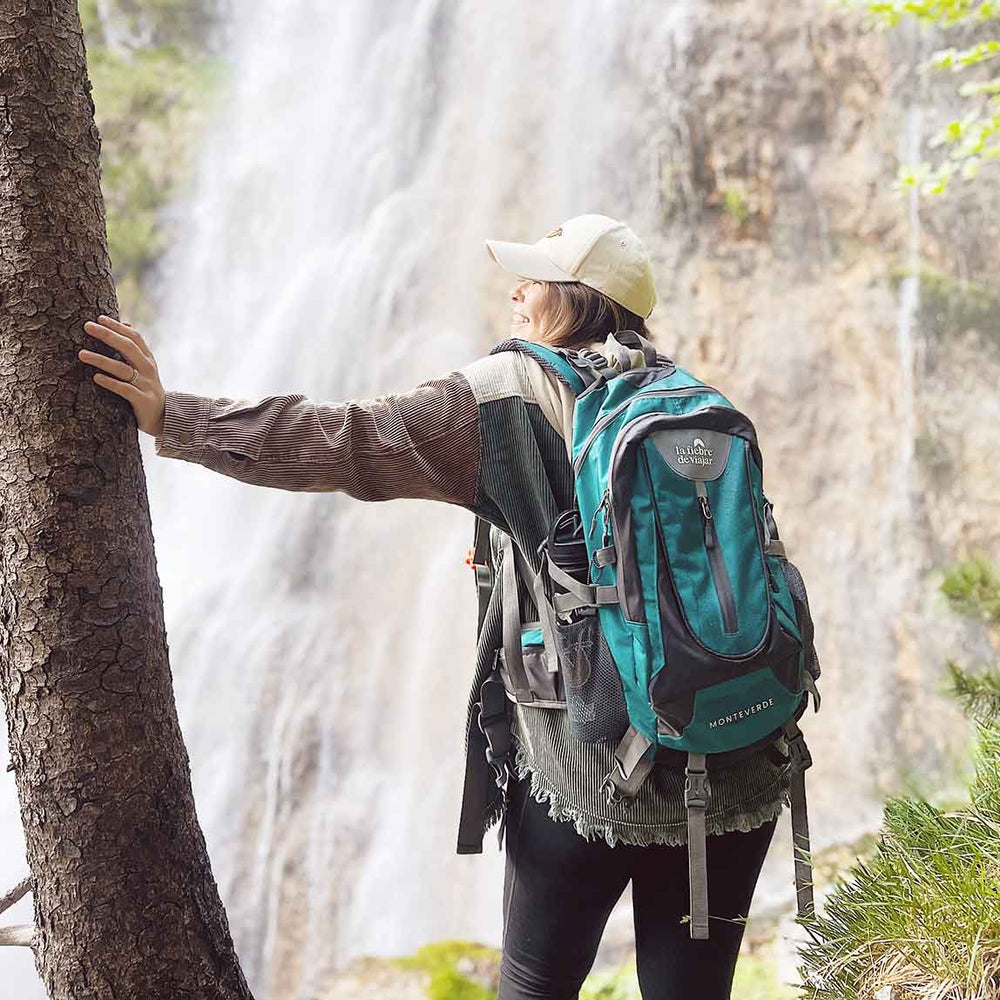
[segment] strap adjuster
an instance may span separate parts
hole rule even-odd
[[[619,793],[612,779],[611,773],[605,777],[602,783],[601,788],[605,795],[606,801],[608,805],[616,805],[623,801],[625,797]]]
[[[479,563],[475,561],[475,551],[474,547],[470,547],[467,551],[466,555],[464,559],[465,564],[474,570],[476,574],[477,582],[487,586],[492,586],[492,571],[490,567],[487,563]]]
[[[507,701],[502,682],[497,676],[491,675],[481,684],[479,700],[475,703],[478,710],[476,721],[478,727],[485,736],[487,744],[485,756],[494,773],[497,784],[502,788],[507,772],[512,746],[507,709]]]
[[[813,761],[809,750],[805,742],[804,735],[800,732],[793,737],[786,740],[788,747],[792,770],[801,772],[812,766]]]
[[[685,787],[685,805],[689,808],[706,808],[708,804],[710,789],[707,771],[705,769],[695,770],[688,768],[684,771],[686,776]]]
[[[509,760],[506,756],[496,759],[490,759],[489,751],[486,756],[493,774],[495,782],[498,788],[505,789],[508,779],[512,777],[512,772]]]

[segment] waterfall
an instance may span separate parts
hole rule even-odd
[[[649,323],[660,348],[744,406],[762,434],[766,487],[792,558],[803,570],[817,623],[824,711],[804,721],[816,765],[808,774],[812,832],[819,849],[877,827],[893,753],[919,765],[952,718],[935,705],[940,656],[955,632],[922,625],[924,541],[912,523],[920,230],[915,200],[904,230],[909,272],[896,299],[869,277],[882,250],[870,239],[842,251],[843,221],[869,187],[888,186],[883,155],[851,160],[839,187],[829,136],[854,127],[837,101],[820,102],[813,60],[817,11],[764,3],[640,2],[561,0],[550,2],[244,0],[232,6],[230,85],[205,136],[190,193],[172,209],[176,237],[161,271],[158,323],[146,333],[166,388],[247,401],[292,391],[329,402],[395,393],[475,360],[508,335],[510,277],[487,258],[486,237],[532,242],[571,215],[596,211],[626,220],[651,247],[660,301]],[[319,996],[332,971],[359,954],[396,955],[445,937],[500,945],[503,865],[492,830],[479,857],[454,853],[463,776],[465,712],[474,661],[476,598],[465,559],[473,515],[454,506],[409,500],[364,504],[346,496],[257,489],[156,453],[141,435],[180,721],[189,748],[197,809],[241,961],[257,996],[285,1000]],[[733,237],[717,197],[729,178],[767,181],[757,235]],[[786,813],[759,888],[760,912],[790,907],[793,886]],[[0,874],[10,885],[25,869],[10,775],[0,801]],[[920,103],[894,91],[883,109],[902,118],[903,152],[912,159],[922,132]],[[0,956],[4,973],[25,962],[24,1000],[41,999],[26,950]],[[606,940],[632,939],[628,893],[613,914]],[[850,33],[833,33],[828,52],[854,52]],[[10,918],[31,919],[27,899]],[[724,110],[707,125],[705,107]]]
[[[655,84],[641,63],[685,34],[683,6],[665,19],[649,5],[642,17],[624,19],[611,2],[487,7],[470,3],[284,4],[256,0],[235,13],[232,91],[202,153],[194,194],[178,219],[181,233],[165,271],[163,309],[152,346],[167,387],[239,399],[295,391],[323,401],[397,392],[473,360],[508,333],[510,277],[488,259],[485,237],[533,241],[566,217],[589,210],[618,215],[642,232],[656,225],[656,180],[642,101]],[[474,659],[475,593],[464,559],[473,523],[469,512],[418,500],[365,505],[346,496],[256,490],[180,462],[150,459],[149,482],[179,707],[192,761],[196,800],[241,959],[253,987],[268,996],[310,996],[334,967],[355,955],[403,953],[436,938],[463,937],[500,945],[503,863],[491,831],[481,857],[454,853],[464,765],[464,720]]]

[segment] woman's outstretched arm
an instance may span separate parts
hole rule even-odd
[[[316,402],[300,394],[271,395],[257,401],[207,397],[174,390],[165,390],[162,431],[154,436],[157,455],[192,461],[247,483],[295,491],[321,492],[341,491],[367,501],[408,497],[440,500],[471,508],[475,498],[480,452],[477,402],[466,379],[458,371],[425,382],[404,393],[346,402]]]
[[[474,508],[481,457],[478,403],[466,377],[457,371],[423,382],[408,392],[356,401],[316,402],[300,394],[271,395],[257,401],[205,396],[163,389],[152,353],[137,330],[103,315],[84,329],[124,356],[125,362],[84,349],[78,357],[102,370],[93,377],[96,383],[130,401],[140,430],[153,435],[157,454],[193,462],[247,483],[295,491],[344,492],[360,499],[427,498]]]

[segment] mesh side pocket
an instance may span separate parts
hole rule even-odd
[[[629,720],[620,677],[595,613],[566,624],[557,622],[555,629],[556,646],[562,672],[571,734],[583,742],[600,742],[620,739],[628,728]]]
[[[820,676],[820,667],[814,644],[814,628],[803,578],[795,565],[786,559],[783,559],[781,565],[793,600],[798,624],[803,640],[803,647],[805,651],[805,666],[815,680]]]

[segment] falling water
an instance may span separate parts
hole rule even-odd
[[[913,463],[916,432],[914,380],[915,361],[914,330],[920,304],[920,251],[921,235],[919,209],[919,194],[916,187],[911,187],[906,196],[908,226],[906,231],[905,270],[900,287],[897,332],[900,377],[899,388],[900,410],[900,447],[898,484],[905,506],[900,522],[908,526],[911,520],[913,497]],[[900,163],[912,164],[920,162],[922,155],[921,135],[923,86],[918,85],[906,109],[904,125],[900,139]],[[918,64],[922,56],[921,39],[918,26],[912,26],[910,42],[914,65]]]
[[[237,12],[232,97],[202,156],[197,189],[168,269],[167,298],[153,348],[169,388],[244,399],[288,391],[333,401],[398,391],[469,362],[506,334],[508,278],[485,255],[485,236],[532,240],[567,216],[590,210],[626,217],[640,232],[656,225],[654,158],[644,141],[643,98],[653,85],[629,59],[662,52],[685,31],[684,7],[627,18],[608,2],[490,7],[440,2],[332,5],[257,1]],[[475,592],[463,558],[473,523],[467,511],[415,500],[365,505],[342,495],[298,495],[250,488],[180,462],[149,459],[156,534],[180,711],[191,755],[199,811],[244,968],[262,995],[309,996],[336,965],[359,953],[400,953],[437,938],[462,937],[499,944],[503,861],[490,834],[481,858],[455,854],[464,761],[464,719],[474,657]]]
[[[164,268],[161,319],[147,334],[167,389],[246,400],[292,392],[334,401],[398,392],[480,357],[507,332],[509,279],[486,256],[485,237],[532,241],[570,215],[595,211],[626,219],[653,247],[661,305],[652,316],[654,333],[697,371],[696,341],[685,333],[707,315],[709,343],[733,346],[724,303],[686,300],[678,277],[700,251],[703,138],[673,84],[699,82],[730,27],[704,3],[635,3],[626,18],[613,0],[515,1],[497,6],[442,0],[324,3],[318,0],[245,0],[234,9],[231,88],[200,154],[192,196],[175,210],[178,237]],[[331,971],[356,954],[397,954],[448,936],[499,944],[503,863],[491,831],[481,857],[454,853],[464,765],[464,721],[474,656],[475,595],[464,559],[473,517],[457,507],[411,500],[364,504],[340,494],[304,494],[254,488],[179,461],[158,457],[142,436],[172,665],[200,817],[241,960],[258,997],[299,998],[320,992]],[[895,506],[875,522],[863,500],[871,489],[852,460],[836,471],[858,491],[828,531],[803,505],[800,553],[827,572],[807,577],[827,660],[810,799],[817,844],[847,837],[878,822],[878,802],[865,771],[880,722],[902,711],[901,696],[870,666],[894,662],[894,621],[916,576],[888,563],[881,528],[892,527],[905,547],[910,507]],[[765,381],[775,399],[826,354],[824,315],[810,335],[781,333],[792,291],[764,270],[752,278],[768,341],[731,374],[735,389]],[[896,316],[899,444],[895,482],[912,497],[914,327],[919,299],[919,218],[911,199],[908,262]],[[770,424],[788,430],[786,483],[827,482],[826,405]],[[11,885],[24,868],[11,789],[2,803],[0,873]],[[778,841],[759,893],[764,903],[787,905],[791,892],[788,846]],[[805,212],[820,223],[817,259],[826,272],[833,252],[827,208],[810,194]],[[669,164],[685,211],[664,227],[664,164]],[[908,101],[906,156],[920,149],[920,107]],[[854,405],[880,413],[877,377],[871,399],[854,383]],[[631,933],[627,895],[608,933]],[[848,559],[853,578],[880,582],[862,592],[842,584]],[[694,39],[707,22],[716,33],[693,55]],[[4,974],[23,958],[2,955]],[[24,900],[13,919],[31,919]]]

